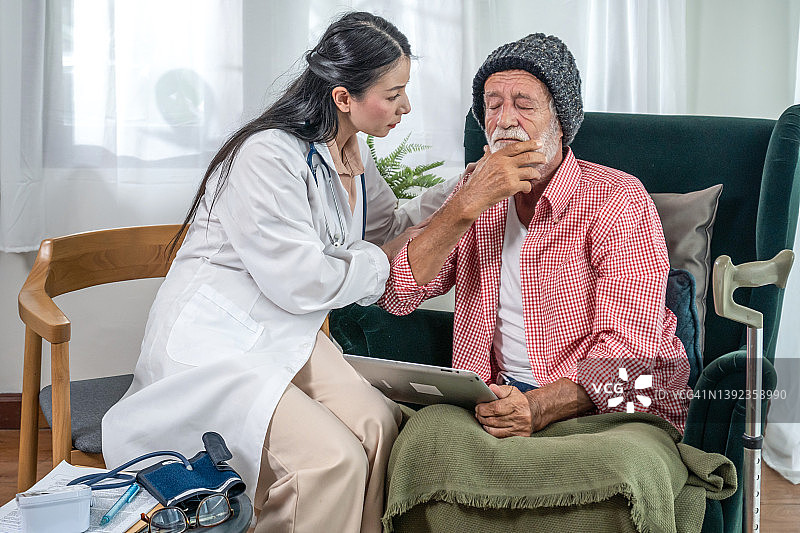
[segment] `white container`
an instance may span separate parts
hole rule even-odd
[[[91,488],[85,485],[75,485],[43,491],[30,491],[16,495],[16,500],[19,508],[23,533],[82,533],[89,528],[90,516]]]

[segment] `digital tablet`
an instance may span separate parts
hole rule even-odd
[[[472,371],[345,354],[344,358],[368,381],[388,398],[397,401],[426,405],[445,403],[459,406],[472,410],[476,404],[496,400],[496,396],[482,379]]]

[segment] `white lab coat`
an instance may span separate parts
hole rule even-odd
[[[243,144],[224,187],[210,211],[217,178],[210,179],[196,217],[150,311],[133,384],[124,397],[103,417],[103,455],[109,469],[143,453],[159,450],[177,450],[189,457],[202,449],[201,434],[215,430],[223,436],[233,454],[231,464],[244,479],[251,499],[255,490],[264,440],[271,416],[285,388],[309,357],[320,325],[329,311],[356,302],[365,306],[376,301],[383,292],[390,266],[381,248],[362,239],[362,181],[356,178],[358,193],[353,214],[326,144],[314,144],[333,172],[332,180],[345,230],[346,244],[334,248],[327,235],[326,220],[332,232],[340,229],[329,187],[319,172],[317,186],[306,161],[310,145],[281,130],[268,130],[252,136]],[[364,141],[359,141],[364,165],[367,203],[366,239],[380,244],[433,212],[443,201],[457,180],[437,187],[401,209],[395,210],[396,199],[376,168]]]

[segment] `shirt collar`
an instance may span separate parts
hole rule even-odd
[[[577,189],[582,174],[576,159],[573,154],[571,148],[567,147],[563,160],[553,177],[543,192],[542,197],[547,199],[551,209],[551,215],[554,220],[559,220]]]

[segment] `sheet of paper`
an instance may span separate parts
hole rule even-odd
[[[92,498],[92,506],[90,512],[90,528],[86,531],[101,533],[124,533],[134,524],[138,521],[141,513],[150,511],[158,502],[146,491],[142,489],[132,501],[121,509],[108,524],[100,527],[100,521],[102,517],[125,491],[127,487],[116,489],[93,491]],[[62,462],[42,479],[33,486],[30,490],[48,490],[53,488],[66,486],[69,481],[81,476],[94,473],[104,472],[107,470],[96,468],[78,467]],[[0,533],[22,533],[19,510],[15,499],[0,508]]]

